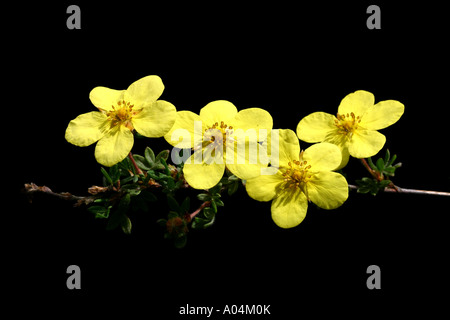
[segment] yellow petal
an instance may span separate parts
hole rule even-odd
[[[387,127],[393,124],[398,121],[404,112],[404,105],[398,101],[392,100],[388,100],[379,102],[372,107],[368,109],[368,110],[361,120],[360,126],[366,129],[373,130],[379,130]]]
[[[306,215],[308,204],[307,199],[303,192],[296,188],[292,190],[285,190],[277,197],[272,201],[271,209],[272,217],[273,221],[281,228],[290,228],[294,227],[298,225],[302,222]]]
[[[341,102],[338,109],[338,113],[344,115],[353,113],[357,116],[361,117],[365,114],[368,109],[374,105],[374,95],[368,91],[360,90],[346,96]]]
[[[205,123],[206,126],[211,127],[216,121],[220,125],[221,121],[224,121],[224,124],[232,125],[230,121],[234,118],[237,113],[236,107],[230,102],[223,100],[214,101],[209,103],[204,107],[200,111],[200,116]]]
[[[256,132],[256,136],[258,141],[264,140],[270,132],[273,125],[273,121],[272,117],[268,111],[258,108],[247,108],[249,109],[244,109],[238,112],[234,119],[233,124],[236,129],[242,129],[242,131],[253,130]],[[239,135],[235,138],[239,139]],[[262,134],[260,139],[260,133]]]
[[[225,163],[216,163],[214,160],[211,164],[201,163],[195,163],[194,160],[195,155],[192,155],[184,165],[183,169],[184,177],[190,186],[196,189],[208,189],[213,187],[219,182],[223,175],[225,170]]]
[[[367,130],[358,129],[354,133],[348,147],[350,155],[356,158],[365,158],[373,156],[377,154],[383,147],[386,141],[386,137],[382,134],[376,131],[371,130]]]
[[[299,139],[311,143],[322,142],[330,131],[336,128],[334,121],[336,120],[336,117],[330,114],[323,112],[315,112],[305,117],[298,123],[297,128],[297,134]]]
[[[132,148],[134,140],[132,132],[124,126],[116,126],[111,130],[102,138],[98,142],[95,149],[95,155],[97,162],[103,165],[108,167],[112,166],[121,161],[128,155]]]
[[[262,172],[262,168],[268,167],[268,158],[266,155],[266,149],[257,142],[255,141],[246,141],[248,142],[230,144],[226,150],[225,159],[226,167],[235,175],[239,178],[245,180],[254,178],[260,176]],[[260,153],[264,153],[262,157]]]
[[[158,100],[145,108],[135,116],[132,119],[132,123],[137,132],[147,137],[161,137],[168,133],[172,127],[175,122],[176,116],[176,108],[170,103],[166,101],[162,100]]]
[[[174,124],[167,134],[166,133],[164,137],[168,143],[181,149],[184,148],[194,148],[194,142],[201,142],[203,138],[203,133],[207,128],[205,124],[201,120],[200,116],[190,111],[178,111],[176,115],[176,119]]]
[[[342,159],[340,165],[334,170],[339,170],[343,168],[348,164],[349,158],[350,156],[348,147],[345,147],[341,149],[341,151]]]
[[[246,180],[246,185],[245,185],[248,195],[252,198],[259,201],[270,201],[276,196],[277,192],[277,187],[282,183],[284,178],[280,172],[272,175],[262,175],[256,178]]]
[[[275,135],[272,135],[270,143],[271,157],[271,165],[277,167],[288,167],[288,163],[294,160],[299,160],[300,148],[299,141],[296,135],[292,130],[288,129],[280,129],[278,130],[273,130]],[[276,141],[276,136],[276,132],[278,132],[278,141]]]
[[[106,115],[100,112],[94,111],[88,113],[82,114],[70,121],[65,133],[65,137],[67,141],[75,145],[82,147],[87,146],[97,141],[101,138],[107,133],[110,128],[110,123],[107,119]]]
[[[136,105],[138,107],[144,106],[148,104],[156,101],[161,95],[163,93],[164,87],[163,83],[160,77],[155,75],[151,75],[142,78],[136,81],[129,86],[126,91],[124,95],[124,99],[132,104]]]
[[[334,170],[340,165],[342,160],[342,156],[341,151],[339,147],[333,144],[325,142],[321,142],[313,145],[306,149],[303,154],[303,160],[307,161],[307,165],[311,165],[311,171],[329,171]]]
[[[349,160],[349,152],[348,150],[349,140],[347,136],[342,134],[338,133],[337,128],[336,130],[330,131],[330,133],[326,136],[325,141],[333,144],[337,146],[341,151],[342,159],[340,165],[334,170],[338,170],[346,166]]]
[[[94,106],[98,108],[103,110],[108,111],[112,110],[112,106],[116,106],[118,101],[123,100],[123,97],[125,90],[116,90],[100,86],[91,90],[89,97]]]
[[[334,209],[342,205],[348,199],[348,184],[345,178],[339,173],[327,171],[323,171],[315,174],[307,184],[307,190],[309,199],[323,209]]]

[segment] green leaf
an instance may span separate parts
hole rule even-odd
[[[100,198],[96,199],[92,202],[97,203],[105,203],[109,201],[109,199],[103,198]]]
[[[114,185],[120,178],[120,176],[119,165],[117,164],[109,168],[109,176],[110,176],[113,183]]]
[[[357,189],[357,193],[363,193],[363,194],[367,193],[372,189],[369,187],[360,187]]]
[[[160,174],[160,178],[159,182],[162,182],[164,185],[165,187],[166,188],[162,190],[163,192],[168,193],[172,192],[175,188],[175,182],[173,178],[164,174]]]
[[[209,192],[211,195],[218,194],[219,194],[220,190],[222,186],[222,183],[219,182],[218,184],[209,190]]]
[[[101,171],[107,182],[111,185],[113,185],[113,181],[112,179],[106,170],[102,167],[101,166]]]
[[[398,157],[396,156],[398,155],[394,154],[387,165],[388,166],[392,166],[392,165],[396,159]]]
[[[113,230],[117,228],[122,222],[127,211],[130,203],[130,194],[126,193],[122,198],[119,203],[116,209],[111,213],[110,218],[106,227],[107,230]]]
[[[121,187],[122,190],[126,190],[129,195],[132,196],[136,196],[140,194],[142,190],[139,185],[132,184],[128,184]]]
[[[87,210],[90,212],[95,214],[95,218],[108,218],[109,216],[111,206],[106,207],[104,206],[90,206]]]
[[[134,180],[135,179],[134,177],[136,176],[131,176],[131,175],[121,180],[121,184],[122,186],[128,183],[129,182]]]
[[[208,220],[209,220],[213,219],[216,213],[213,208],[209,207],[207,207],[203,209],[203,216]]]
[[[209,201],[211,198],[212,197],[208,194],[206,193],[202,193],[197,195],[198,200],[205,202],[203,201]]]
[[[198,217],[195,217],[191,225],[191,228],[196,229],[204,229],[209,227],[214,224],[215,218],[214,216],[211,220],[210,220]]]
[[[237,180],[236,182],[232,183],[228,186],[228,190],[227,191],[230,196],[234,194],[238,190],[239,184]]]
[[[379,181],[378,184],[380,189],[383,189],[387,187],[391,182],[391,180],[381,180],[383,181]]]
[[[170,170],[165,159],[164,158],[160,158],[160,163],[164,166],[166,175],[169,176],[171,176]]]
[[[217,214],[217,208],[216,201],[213,199],[211,199],[211,207],[215,214],[216,212]]]
[[[377,168],[374,164],[371,157],[367,158],[368,163],[371,168],[372,169],[376,171],[377,169]]]
[[[125,234],[131,234],[132,225],[131,221],[128,216],[125,215],[121,222],[121,225],[122,229]]]
[[[168,194],[167,193],[167,197],[169,208],[174,211],[178,213],[181,213],[181,209],[180,206],[177,201],[172,195]]]
[[[164,159],[166,162],[169,156],[170,151],[168,150],[164,150],[162,151],[156,156],[155,163],[157,163],[161,162],[161,159]]]
[[[386,151],[386,152],[384,160],[384,162],[386,165],[387,166],[389,162],[390,158],[390,153],[388,148]]]
[[[381,173],[381,171],[382,173],[385,166],[384,162],[382,158],[379,158],[376,163],[377,171]]]
[[[142,156],[137,154],[133,154],[133,158],[134,158],[136,163],[141,170],[150,170],[151,168],[151,167],[148,163],[146,159]]]
[[[224,204],[222,200],[218,198],[215,198],[214,201],[217,207],[222,206],[224,206]]]
[[[153,179],[157,181],[161,180],[160,179],[160,174],[157,172],[152,171],[154,170],[150,170],[146,172],[148,173],[147,174]]]
[[[122,169],[128,176],[131,170],[132,173],[133,171],[133,166],[129,157],[126,157],[125,159],[118,163],[120,169]]]
[[[395,175],[395,170],[396,168],[391,166],[390,167],[386,167],[384,170],[384,172],[386,175],[393,176]]]
[[[187,196],[182,203],[180,207],[181,212],[179,213],[183,214],[188,213],[190,209],[190,198],[191,197]]]
[[[146,147],[144,155],[145,155],[145,158],[149,164],[153,165],[155,162],[155,155],[153,151],[150,147]]]

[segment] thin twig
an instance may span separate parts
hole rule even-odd
[[[450,192],[435,191],[427,190],[411,189],[403,188],[396,186],[395,187],[397,188],[390,188],[388,187],[383,190],[385,192],[392,193],[396,193],[417,194],[434,195],[441,196],[446,196],[450,197]],[[358,188],[357,186],[349,184],[349,189],[353,190],[357,190]]]
[[[42,193],[59,198],[65,200],[73,201],[77,201],[75,205],[76,206],[83,204],[89,204],[94,201],[97,197],[93,195],[87,196],[77,196],[72,194],[68,192],[64,192],[58,193],[52,191],[49,187],[45,186],[38,186],[33,183],[28,184],[24,184],[25,188],[24,188],[23,192],[30,196],[36,193]],[[31,203],[31,197],[30,200]]]

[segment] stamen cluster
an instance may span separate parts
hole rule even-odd
[[[313,175],[308,173],[308,170],[311,169],[311,165],[307,165],[307,161],[303,161],[291,160],[293,161],[288,163],[289,168],[283,173],[285,184],[286,182],[286,188],[299,188],[303,189],[305,183],[309,181],[312,176]]]
[[[227,135],[230,136],[233,134],[233,128],[232,126],[228,126],[224,121],[221,121],[220,126],[217,121],[209,128],[205,129],[205,134],[208,140],[208,136],[209,138],[211,143],[222,144],[226,144],[226,141]]]
[[[348,112],[346,115],[337,113],[337,120],[333,120],[337,128],[339,133],[346,135],[350,138],[351,138],[354,132],[358,127],[358,126],[361,121],[360,116],[356,116],[352,111],[350,114]]]
[[[118,125],[125,125],[128,129],[132,130],[134,129],[131,122],[132,117],[139,112],[133,110],[134,105],[130,104],[131,103],[124,100],[117,102],[117,109],[113,104],[112,108],[113,110],[106,112],[106,114],[111,122],[111,126],[114,127]]]

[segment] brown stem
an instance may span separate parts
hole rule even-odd
[[[143,174],[143,172],[137,165],[137,163],[136,163],[134,158],[131,152],[130,152],[128,156],[130,159],[133,165],[136,170],[136,173],[139,174]]]
[[[28,184],[24,184],[25,188],[24,188],[23,192],[29,195],[36,193],[44,193],[64,200],[77,201],[75,205],[76,206],[83,204],[89,204],[97,198],[93,195],[89,196],[79,196],[73,195],[69,192],[65,192],[57,193],[52,191],[49,187],[45,186],[38,186],[33,183]],[[31,197],[30,200],[31,203]]]
[[[371,168],[367,162],[366,159],[362,158],[361,161],[364,166],[373,177],[378,181],[379,181],[383,180],[376,171]]]
[[[203,202],[199,208],[190,214],[190,218],[191,220],[198,214],[206,207],[208,207],[212,204],[211,203],[210,201],[207,201]]]

